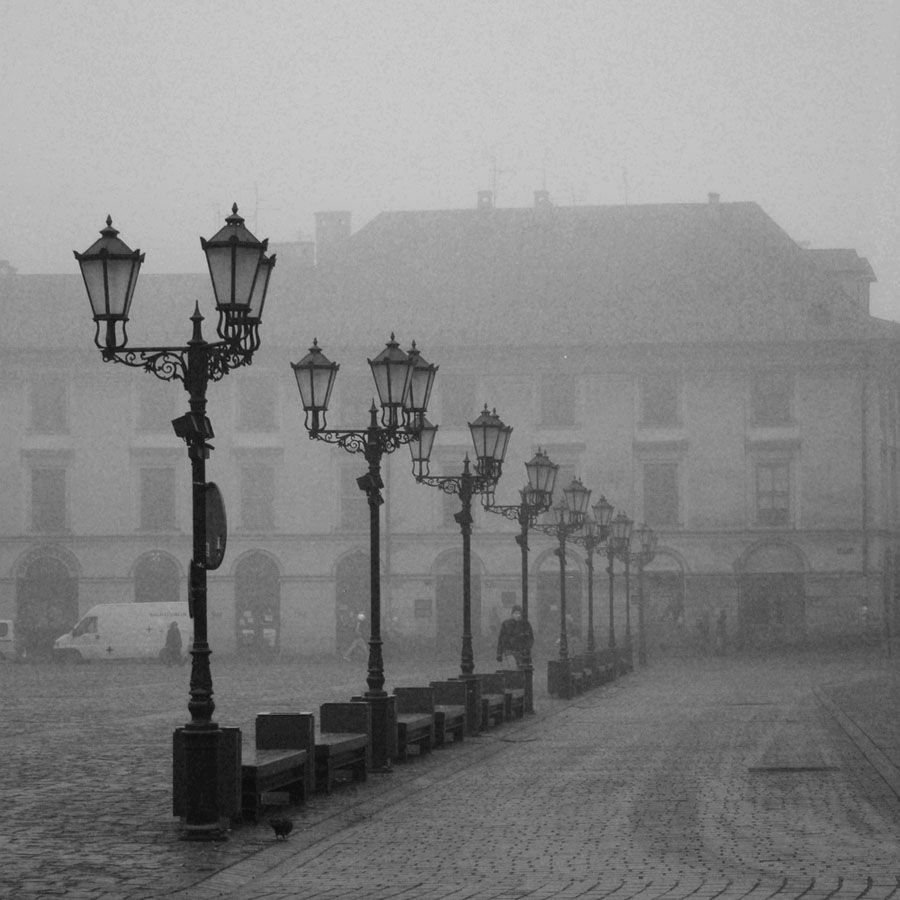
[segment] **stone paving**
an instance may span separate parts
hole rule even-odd
[[[309,898],[647,898],[900,898],[900,695],[897,663],[873,653],[863,655],[659,660],[623,679],[567,702],[546,698],[539,683],[536,715],[409,763],[291,811],[296,827],[288,840],[276,842],[266,823],[236,827],[226,841],[209,845],[182,841],[170,811],[170,735],[185,717],[187,670],[133,665],[58,667],[0,665],[5,728],[0,739],[6,777],[0,790],[0,896],[28,899],[54,896],[103,900],[164,897]],[[325,699],[343,699],[364,688],[364,667],[332,662],[255,667],[213,660],[218,722],[249,728],[261,709],[314,708]],[[454,666],[430,662],[399,665],[387,687],[454,675]]]

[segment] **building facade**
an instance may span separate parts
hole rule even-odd
[[[898,606],[900,497],[900,325],[868,315],[869,265],[852,250],[807,250],[791,239],[754,203],[708,203],[625,207],[556,207],[539,191],[533,209],[497,209],[484,192],[471,210],[384,213],[353,234],[347,212],[317,215],[318,245],[280,245],[255,360],[209,388],[209,414],[216,434],[206,472],[226,496],[229,532],[225,563],[209,576],[210,643],[215,653],[334,653],[350,642],[356,614],[369,611],[368,508],[355,480],[366,470],[362,457],[308,439],[289,362],[302,358],[313,338],[340,367],[328,425],[363,429],[375,389],[367,365],[392,334],[439,366],[429,418],[440,424],[431,471],[459,475],[470,443],[467,425],[487,403],[515,430],[495,502],[517,503],[526,461],[541,447],[561,466],[558,488],[574,477],[659,535],[657,554],[644,576],[644,614],[650,650],[695,646],[704,626],[724,611],[733,643],[750,647],[890,639],[900,626]],[[6,328],[1,336],[0,619],[14,619],[22,645],[38,655],[95,603],[186,599],[191,523],[189,462],[170,422],[187,408],[182,387],[100,359],[80,274],[29,276],[10,271],[0,278]],[[458,658],[462,628],[459,500],[413,481],[407,450],[384,459],[385,503],[382,509],[382,602],[388,673],[391,654],[418,650]],[[522,593],[515,524],[478,509],[471,543],[476,659],[492,659],[497,626]],[[186,342],[195,300],[215,330],[208,278],[143,274],[135,294],[128,337],[135,347]],[[529,542],[531,617],[538,636],[538,659],[557,652],[559,571],[554,539],[534,533]],[[569,647],[585,640],[588,588],[584,550],[568,545]],[[607,641],[606,556],[595,557],[593,593],[596,641]],[[614,607],[619,642],[636,623],[634,602],[626,619],[622,565],[615,563]]]

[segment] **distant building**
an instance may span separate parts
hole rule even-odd
[[[487,402],[514,430],[497,503],[517,503],[526,461],[541,446],[560,467],[559,488],[574,476],[659,534],[659,550],[644,579],[650,649],[695,643],[699,623],[726,611],[730,639],[749,647],[888,637],[900,627],[898,542],[900,504],[900,324],[871,318],[867,300],[873,270],[855,251],[802,249],[753,202],[603,207],[558,207],[539,191],[533,208],[503,209],[481,194],[471,210],[386,212],[352,234],[349,213],[320,214],[315,262],[308,244],[280,248],[254,364],[210,386],[209,412],[216,434],[207,473],[226,496],[230,532],[225,563],[210,575],[210,642],[216,654],[259,649],[316,654],[342,648],[355,613],[368,611],[368,510],[355,480],[366,468],[362,458],[308,439],[291,369],[315,338],[340,369],[328,425],[363,428],[375,388],[366,365],[393,332],[440,367],[429,418],[440,424],[431,470],[457,474],[470,447],[467,425]],[[181,388],[100,359],[83,285],[75,268],[68,276],[11,276],[3,285],[1,410],[0,618],[13,618],[35,648],[45,646],[96,602],[185,598],[191,527],[188,459],[169,422],[186,408]],[[384,619],[407,643],[458,659],[461,633],[461,551],[456,498],[414,483],[405,447],[386,459],[382,558]],[[494,621],[520,599],[519,556],[510,522],[478,510],[472,544],[474,632],[490,646]],[[128,332],[134,346],[184,342],[196,298],[215,331],[210,285],[204,276],[141,275]],[[556,651],[558,570],[552,539],[536,534],[530,539],[531,613],[542,659]],[[575,630],[585,635],[587,593],[583,552],[570,544],[568,602]],[[597,641],[605,644],[605,573],[595,584]],[[616,636],[625,637],[624,585],[616,563]]]

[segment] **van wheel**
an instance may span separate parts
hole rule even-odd
[[[84,658],[78,649],[67,649],[59,652],[59,661],[64,664],[72,665],[84,663]]]

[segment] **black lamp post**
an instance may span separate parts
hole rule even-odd
[[[559,545],[555,552],[559,560],[560,578],[560,617],[559,658],[562,670],[562,697],[569,699],[570,689],[566,597],[566,557],[565,550],[567,538],[582,528],[587,512],[591,491],[583,485],[579,479],[573,478],[572,482],[563,490],[564,500],[553,507],[552,511],[555,521],[551,523],[539,523],[534,526],[536,530],[556,537]]]
[[[627,546],[630,536],[632,522],[625,513],[620,511],[611,522],[609,535],[607,541],[607,550],[609,586],[609,649],[615,651],[616,645],[614,607],[614,559],[616,555],[621,554],[622,548]]]
[[[374,769],[389,770],[395,742],[393,701],[384,689],[385,681],[381,629],[380,507],[383,503],[381,468],[382,457],[419,437],[437,368],[424,360],[414,344],[408,353],[401,350],[393,335],[384,350],[373,360],[368,360],[375,382],[381,407],[381,422],[373,400],[368,428],[353,430],[326,429],[325,416],[339,366],[326,358],[315,341],[306,356],[298,363],[292,363],[305,414],[305,424],[310,438],[335,444],[348,452],[362,454],[368,465],[368,472],[356,481],[367,497],[370,521],[370,632],[366,699],[372,711],[372,764]]]
[[[586,551],[586,565],[588,572],[588,618],[587,651],[593,654],[596,650],[594,627],[593,574],[594,570],[593,561],[593,555],[597,548],[607,540],[609,534],[610,522],[614,509],[603,495],[592,507],[594,517],[586,517],[581,535],[573,535],[572,540],[583,546]]]
[[[644,599],[644,567],[653,560],[656,550],[657,536],[653,529],[645,525],[642,525],[634,531],[639,540],[639,549],[635,555],[638,566],[638,660],[640,665],[646,666],[647,662]]]
[[[420,430],[420,439],[410,443],[414,477],[420,483],[440,488],[444,493],[459,496],[462,509],[454,517],[460,527],[463,540],[463,627],[461,661],[461,676],[468,679],[474,674],[474,655],[472,641],[471,606],[471,536],[473,519],[471,509],[473,496],[477,494],[491,495],[501,475],[512,427],[505,425],[500,418],[485,405],[481,414],[469,426],[476,454],[475,471],[471,471],[469,456],[465,456],[462,474],[449,476],[429,475],[429,458],[438,426],[427,424]]]
[[[220,341],[209,343],[202,337],[200,306],[194,306],[192,339],[182,347],[128,347],[126,327],[143,254],[124,245],[109,216],[100,238],[85,253],[76,253],[96,323],[95,342],[105,360],[143,369],[164,381],[180,381],[189,395],[189,412],[172,422],[176,435],[186,441],[192,470],[193,553],[190,566],[188,599],[194,630],[189,704],[191,720],[184,729],[185,798],[185,837],[200,839],[219,837],[222,829],[218,798],[220,729],[212,719],[214,708],[207,623],[207,571],[221,564],[225,541],[224,521],[221,534],[207,534],[207,505],[221,500],[214,486],[206,483],[205,462],[212,447],[213,429],[206,413],[207,385],[224,377],[231,370],[250,363],[260,343],[258,331],[274,259],[266,257],[267,240],[259,241],[246,228],[235,203],[225,225],[211,240],[200,239],[207,260],[219,317],[217,331]]]
[[[546,454],[539,448],[532,460],[525,464],[529,483],[519,492],[521,501],[519,505],[494,505],[487,495],[482,507],[488,511],[518,522],[521,532],[515,537],[521,552],[521,592],[522,620],[527,624],[529,620],[528,579],[528,532],[539,516],[550,507],[555,481],[559,466],[551,462]],[[534,712],[533,697],[533,667],[530,647],[525,650],[521,666],[525,676],[525,712],[530,713]]]

